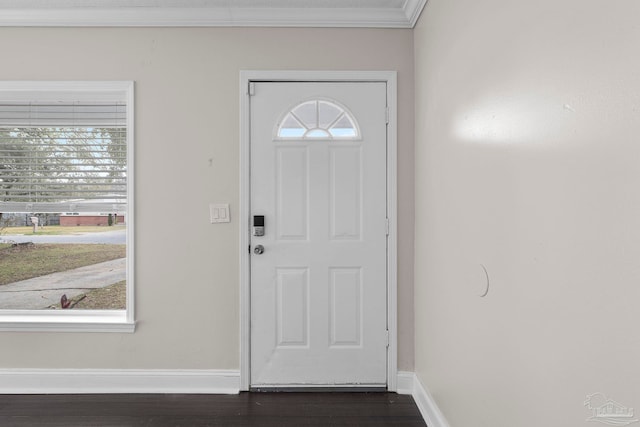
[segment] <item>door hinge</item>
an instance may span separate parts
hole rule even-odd
[[[248,92],[249,96],[254,96],[255,94],[255,83],[253,82],[249,82],[248,87]]]
[[[390,117],[389,107],[386,107],[385,110],[385,123],[389,125]]]
[[[386,347],[388,348],[390,344],[389,332],[390,331],[386,330]]]
[[[390,232],[390,223],[389,218],[386,218],[386,236],[389,236]]]

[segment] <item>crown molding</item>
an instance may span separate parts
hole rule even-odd
[[[408,25],[409,28],[413,28],[416,24],[428,0],[407,0],[404,5],[404,10]]]
[[[360,7],[354,8],[270,7],[150,7],[90,8],[68,7],[32,8],[0,8],[0,26],[11,27],[242,27],[342,27],[371,28],[413,28],[427,0],[407,0],[401,8],[374,8]]]

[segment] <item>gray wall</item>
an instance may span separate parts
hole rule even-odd
[[[86,29],[1,28],[0,49],[3,59],[0,75],[2,80],[134,80],[136,84],[136,314],[139,324],[135,334],[1,333],[0,368],[78,368],[239,369],[239,220],[237,216],[239,195],[239,73],[240,69],[268,70],[288,69],[323,70],[397,70],[399,82],[399,227],[400,370],[413,370],[413,182],[413,38],[411,30],[330,29],[178,29]],[[209,225],[208,208],[210,202],[230,202],[232,223]],[[167,202],[193,213],[189,223],[168,229],[164,213]]]
[[[429,0],[415,31],[416,93],[416,370],[453,427],[493,427],[588,426],[591,413],[583,404],[588,394],[600,392],[628,407],[640,408],[640,333],[638,325],[640,300],[640,167],[640,58],[638,51],[640,36],[640,1],[601,2],[590,0],[542,1],[506,0]],[[490,293],[482,299],[486,281],[481,265],[485,265],[490,277]]]

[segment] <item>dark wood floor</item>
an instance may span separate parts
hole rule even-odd
[[[257,426],[270,427],[309,426],[425,426],[412,397],[390,393],[242,393],[238,395],[167,395],[147,394],[119,395],[0,395],[0,426],[59,427],[154,427]]]

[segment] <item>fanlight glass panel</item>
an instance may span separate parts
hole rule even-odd
[[[342,107],[332,102],[324,100],[314,100],[304,102],[298,105],[285,115],[277,130],[277,139],[358,139],[360,135],[355,119]]]

